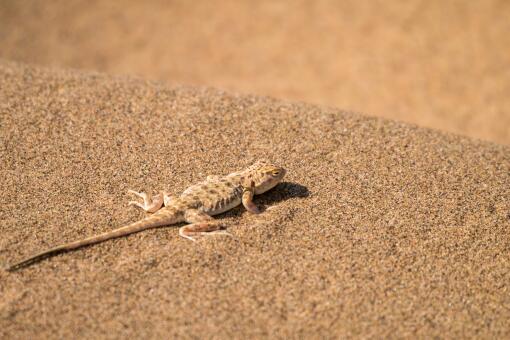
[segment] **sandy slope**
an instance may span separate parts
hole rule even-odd
[[[510,44],[510,2],[505,0],[466,1],[462,0],[359,1],[297,0],[275,1],[143,1],[127,0],[119,1],[61,0],[45,1],[29,0],[25,1],[7,0],[0,2],[0,57],[33,63],[103,71],[116,74],[136,74],[148,79],[162,80],[175,84],[207,85],[225,89],[321,104],[415,123],[510,145],[510,59],[508,51]]]
[[[17,273],[0,272],[0,338],[107,338],[188,336],[207,337],[315,336],[375,336],[510,337],[510,296],[508,292],[510,239],[510,148],[398,123],[304,104],[283,102],[257,96],[237,96],[211,89],[174,87],[125,78],[114,78],[99,74],[40,69],[4,62],[0,64],[0,154],[1,158],[0,259],[1,266],[49,246],[111,229],[142,217],[142,212],[126,208],[127,188],[153,190],[168,188],[176,193],[209,174],[224,174],[243,167],[258,158],[267,157],[289,169],[286,182],[257,200],[259,205],[276,207],[256,217],[238,209],[223,216],[238,240],[227,238],[207,239],[194,244],[178,237],[176,227],[144,232],[48,259]]]

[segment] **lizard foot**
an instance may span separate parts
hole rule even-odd
[[[195,237],[210,236],[216,235],[234,236],[225,230],[225,226],[219,223],[215,222],[199,222],[184,226],[179,229],[179,235],[182,237],[190,240],[196,242]]]
[[[130,201],[127,205],[133,205],[138,207],[142,209],[147,212],[153,213],[160,209],[163,205],[163,204],[167,205],[169,202],[168,194],[167,196],[166,193],[161,193],[150,198],[145,192],[137,192],[129,189],[128,193],[133,194],[143,199],[143,204],[135,201]]]

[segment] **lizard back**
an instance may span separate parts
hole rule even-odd
[[[201,210],[209,215],[217,215],[229,210],[241,204],[243,189],[240,182],[241,175],[237,173],[232,174],[224,177],[211,179],[191,186],[186,189],[177,200],[190,207]]]

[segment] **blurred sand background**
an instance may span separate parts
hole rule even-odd
[[[508,28],[506,2],[449,2],[361,3],[306,2],[296,3],[200,2],[138,3],[5,1],[0,4],[0,113],[0,267],[53,245],[109,230],[144,217],[143,212],[127,208],[127,189],[152,191],[167,189],[176,193],[211,174],[225,174],[244,167],[259,158],[269,158],[289,169],[284,183],[256,200],[258,205],[275,208],[253,216],[240,207],[222,216],[235,238],[214,238],[192,243],[178,237],[176,226],[147,231],[51,258],[12,274],[0,270],[0,339],[105,338],[510,338],[510,156],[508,129],[508,55],[505,51]],[[444,131],[344,111],[348,109],[416,123]]]
[[[121,1],[23,1],[7,0],[0,3],[0,57],[37,64],[97,70],[115,74],[134,74],[148,79],[161,80],[174,84],[207,85],[233,91],[315,103],[404,121],[502,143],[510,143],[510,2],[504,0],[468,1],[136,1],[129,0]]]

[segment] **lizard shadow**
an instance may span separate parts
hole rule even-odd
[[[262,214],[269,207],[291,198],[307,198],[310,194],[308,188],[300,184],[292,182],[281,182],[276,187],[264,194],[255,196],[255,203],[260,209]],[[216,217],[218,219],[230,217],[239,217],[247,210],[241,205]]]

